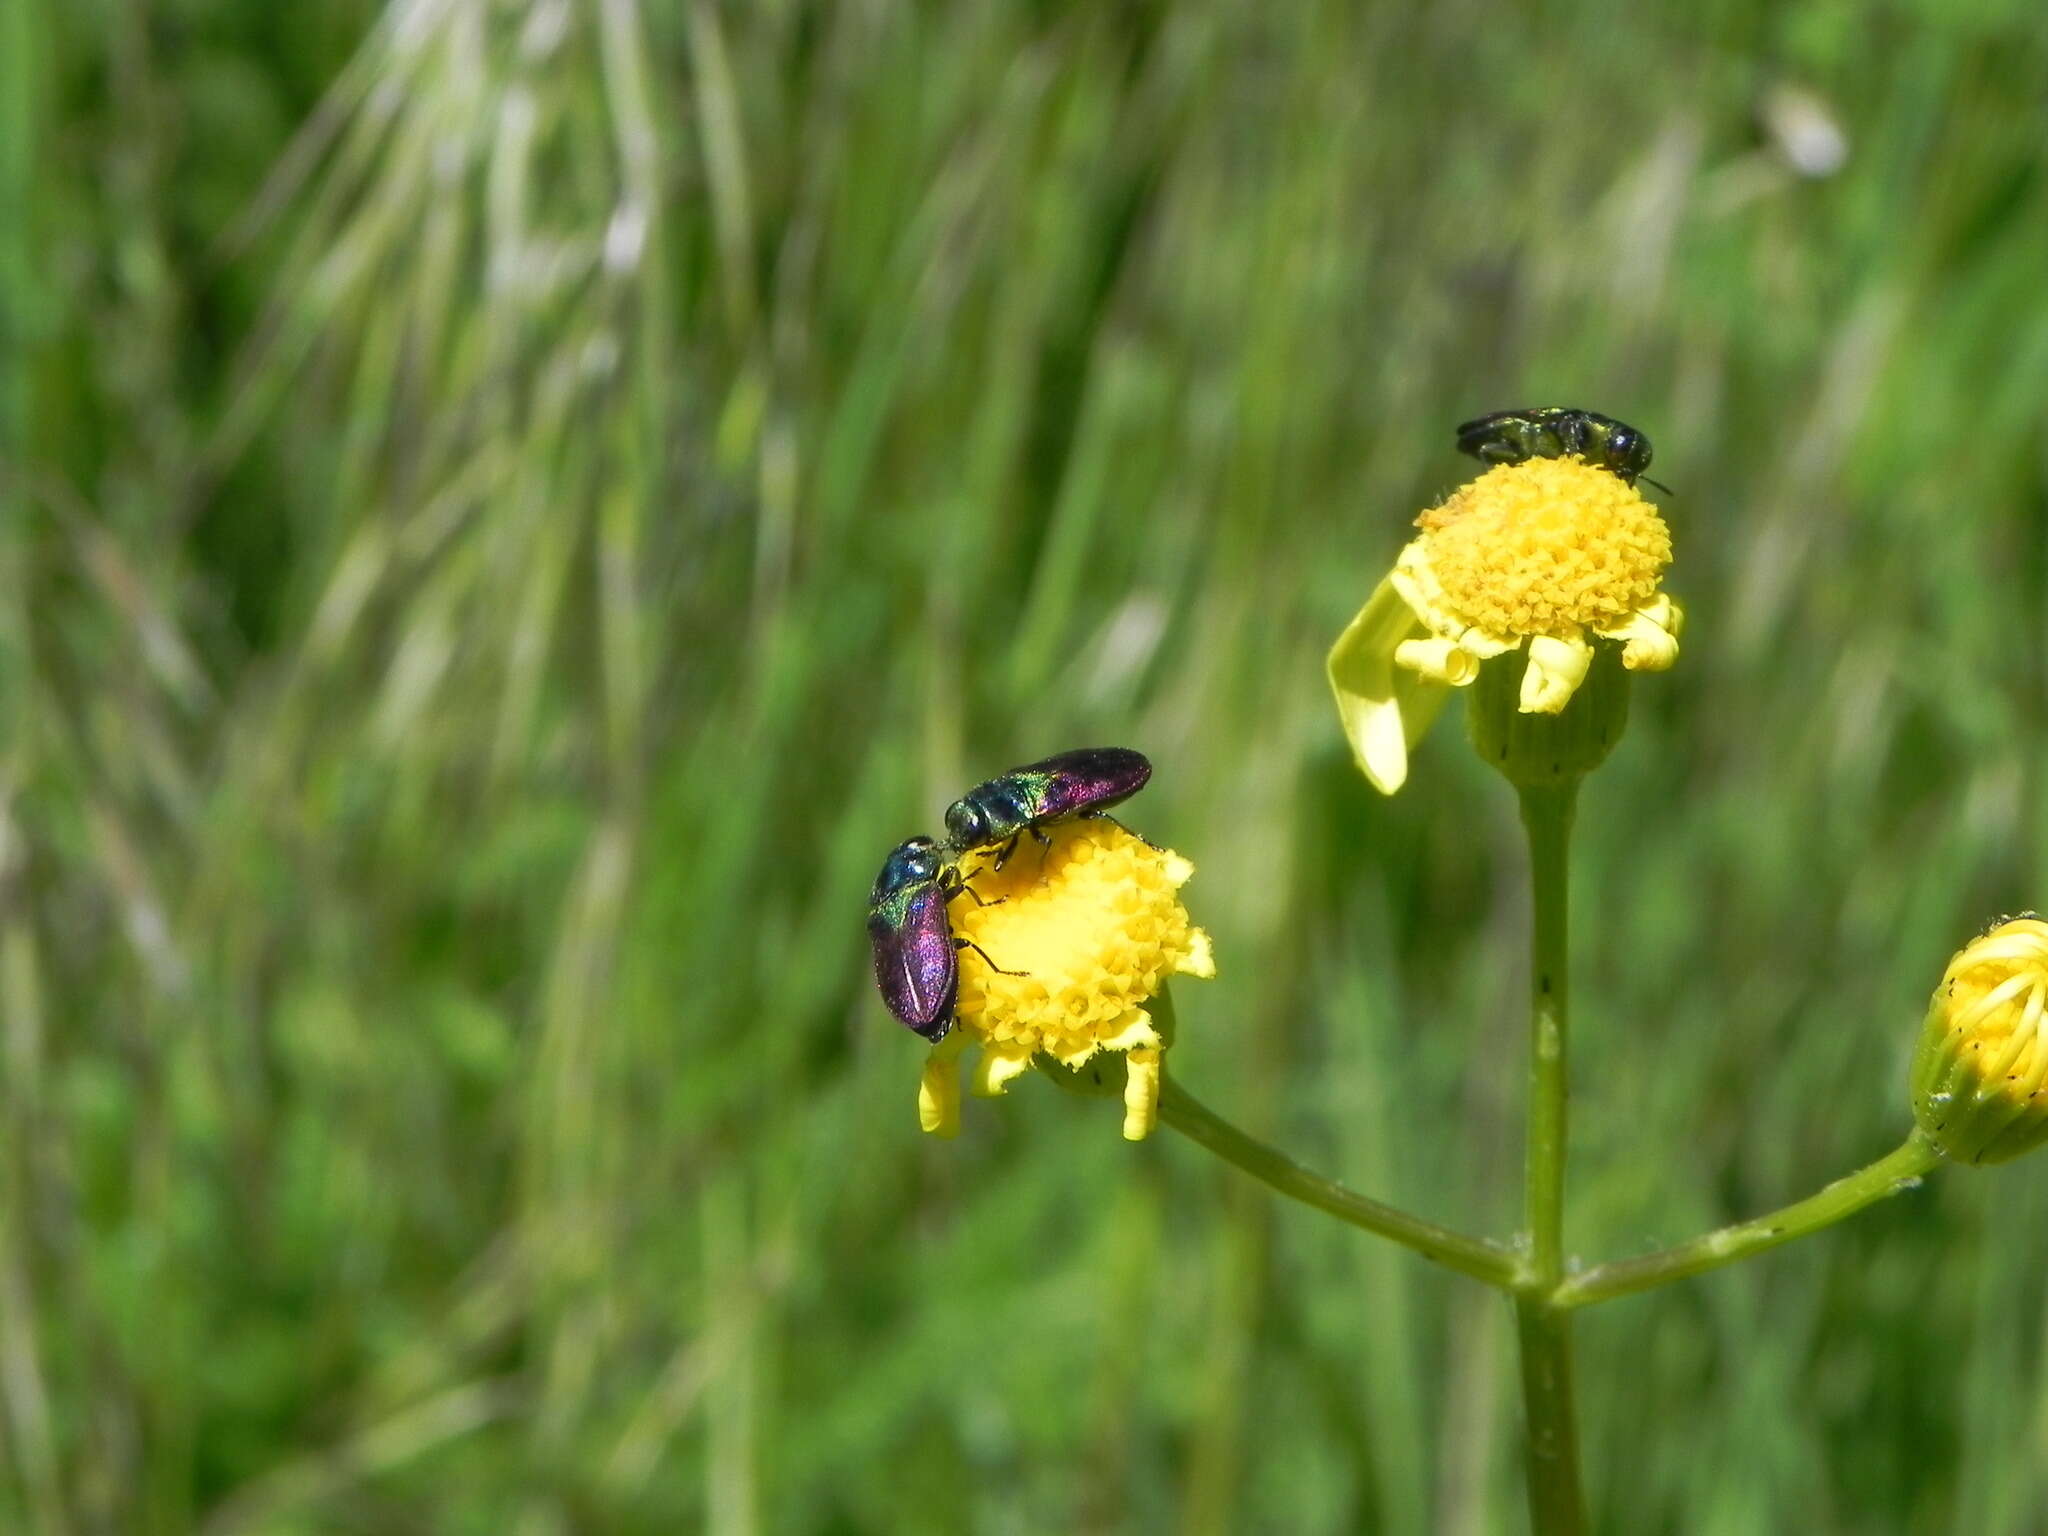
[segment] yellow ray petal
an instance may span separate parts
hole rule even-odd
[[[1456,641],[1434,636],[1428,638],[1405,640],[1396,647],[1395,660],[1398,666],[1410,669],[1426,678],[1453,687],[1466,686],[1477,676],[1480,658]]]
[[[1675,664],[1679,652],[1678,635],[1683,619],[1682,610],[1667,594],[1659,593],[1652,601],[1617,624],[1596,630],[1603,637],[1624,642],[1622,662],[1630,670],[1652,672],[1668,670]]]
[[[1450,686],[1395,665],[1396,652],[1404,641],[1422,638],[1427,632],[1389,578],[1382,581],[1336,642],[1327,659],[1327,671],[1346,735],[1361,771],[1380,792],[1392,795],[1406,781],[1408,749],[1422,737],[1447,698]]]
[[[919,1090],[919,1119],[922,1131],[945,1139],[955,1138],[960,1132],[960,1077],[957,1052],[949,1054],[934,1051],[924,1063]]]
[[[1162,1052],[1154,1048],[1133,1049],[1127,1056],[1127,1077],[1124,1097],[1126,1110],[1122,1133],[1125,1139],[1133,1142],[1145,1139],[1156,1125],[1161,1082]]]
[[[1102,1050],[1127,1051],[1143,1047],[1158,1048],[1162,1043],[1147,1013],[1142,1009],[1133,1009],[1130,1018],[1100,1040]]]
[[[1552,636],[1533,636],[1528,643],[1528,664],[1520,685],[1519,708],[1524,713],[1556,714],[1562,711],[1584,679],[1592,658],[1591,645],[1581,636],[1565,639]]]
[[[1005,1093],[1009,1082],[1022,1075],[1030,1066],[1032,1050],[1009,1045],[990,1044],[985,1046],[977,1059],[969,1088],[976,1097],[995,1097]]]

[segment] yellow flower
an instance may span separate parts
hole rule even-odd
[[[1099,1052],[1123,1052],[1126,1065],[1124,1136],[1142,1140],[1156,1122],[1162,1055],[1171,1042],[1145,1007],[1173,974],[1213,977],[1214,964],[1208,935],[1192,925],[1175,892],[1194,872],[1189,860],[1146,843],[1110,821],[1090,817],[1053,826],[1044,854],[1026,840],[1000,871],[985,867],[969,871],[972,893],[959,896],[949,910],[954,933],[974,947],[962,949],[954,1028],[927,1058],[920,1093],[920,1117],[924,1130],[949,1137],[958,1131],[960,1056],[970,1042],[981,1047],[969,1084],[976,1095],[993,1097],[1034,1064],[1077,1071]]]
[[[1912,1068],[1912,1105],[1921,1130],[1947,1158],[1970,1164],[2003,1162],[2048,1140],[2048,947],[2048,923],[2031,915],[2001,922],[1955,954],[1932,998]]]
[[[1657,510],[1619,476],[1575,459],[1538,458],[1493,468],[1417,518],[1421,530],[1331,650],[1327,667],[1347,736],[1362,770],[1374,785],[1390,795],[1406,780],[1408,752],[1428,727],[1451,689],[1472,683],[1486,660],[1522,654],[1518,707],[1522,713],[1556,715],[1568,705],[1592,665],[1595,638],[1618,643],[1624,668],[1660,672],[1675,663],[1682,613],[1658,585],[1672,555],[1668,530]]]

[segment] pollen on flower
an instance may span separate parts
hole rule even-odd
[[[1669,531],[1655,507],[1618,476],[1575,459],[1537,458],[1491,469],[1418,518],[1429,563],[1446,607],[1488,636],[1507,641],[1530,636],[1574,636],[1580,628],[1604,629],[1620,624],[1652,600],[1672,555]]]
[[[947,1052],[945,1069],[968,1039],[982,1045],[969,1085],[977,1094],[997,1094],[1041,1056],[1074,1070],[1102,1051],[1127,1053],[1126,1137],[1140,1140],[1155,1119],[1160,1055],[1171,1044],[1146,1007],[1171,975],[1212,976],[1215,967],[1207,935],[1192,924],[1176,893],[1194,867],[1178,854],[1158,849],[1107,820],[1087,817],[1048,828],[1049,848],[1022,841],[1000,871],[969,858],[970,894],[959,895],[949,909],[954,934],[971,946],[961,951],[954,1033],[933,1055]],[[927,1112],[927,1129],[952,1128],[951,1115]],[[924,1098],[935,1105],[945,1098],[928,1084]]]

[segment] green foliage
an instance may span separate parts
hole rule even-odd
[[[915,1132],[916,1046],[872,997],[858,914],[880,857],[972,780],[1065,746],[1127,742],[1160,766],[1131,818],[1200,864],[1187,898],[1216,936],[1222,978],[1183,1000],[1178,1072],[1218,1108],[1358,1187],[1470,1229],[1508,1231],[1516,1206],[1523,885],[1510,796],[1443,728],[1383,804],[1344,759],[1320,659],[1423,505],[1464,477],[1448,429],[1479,410],[1553,400],[1618,413],[1654,437],[1692,620],[1679,670],[1636,688],[1630,736],[1581,801],[1572,1250],[1633,1253],[1791,1198],[1888,1147],[1907,1125],[1904,1062],[1948,952],[1993,914],[2044,901],[2042,758],[2047,212],[2038,110],[2048,51],[2030,7],[1594,7],[730,3],[57,6],[18,0],[0,22],[0,1527],[76,1532],[1500,1530],[1519,1520],[1507,1317],[1490,1295],[1270,1199],[1173,1137],[1129,1149],[1102,1107],[1025,1085],[942,1146]],[[2028,1165],[1934,1184],[1807,1245],[1585,1315],[1579,1329],[1590,1496],[1606,1528],[1641,1533],[1802,1529],[2030,1532],[2047,1504],[2038,1370],[2048,1190]],[[1848,135],[1840,174],[1803,180],[1757,124],[1785,82],[1814,91]]]

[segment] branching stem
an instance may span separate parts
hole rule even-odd
[[[1586,1527],[1578,1463],[1569,1313],[1550,1300],[1564,1276],[1562,1222],[1568,1131],[1568,853],[1577,789],[1576,780],[1561,785],[1522,788],[1521,812],[1529,844],[1532,882],[1531,1031],[1524,1202],[1528,1261],[1516,1301],[1526,1421],[1525,1466],[1533,1530],[1537,1536],[1575,1536]]]
[[[1306,1169],[1275,1148],[1256,1139],[1215,1114],[1168,1076],[1161,1092],[1160,1117],[1163,1122],[1285,1196],[1321,1210],[1359,1228],[1397,1242],[1450,1269],[1499,1287],[1512,1284],[1518,1267],[1514,1255],[1496,1243],[1458,1233],[1358,1193]]]
[[[1827,1227],[1879,1200],[1914,1186],[1920,1177],[1941,1164],[1941,1156],[1916,1129],[1897,1149],[1867,1166],[1833,1182],[1807,1198],[1761,1216],[1648,1255],[1602,1264],[1562,1282],[1553,1296],[1558,1308],[1574,1308],[1643,1291],[1734,1262]]]

